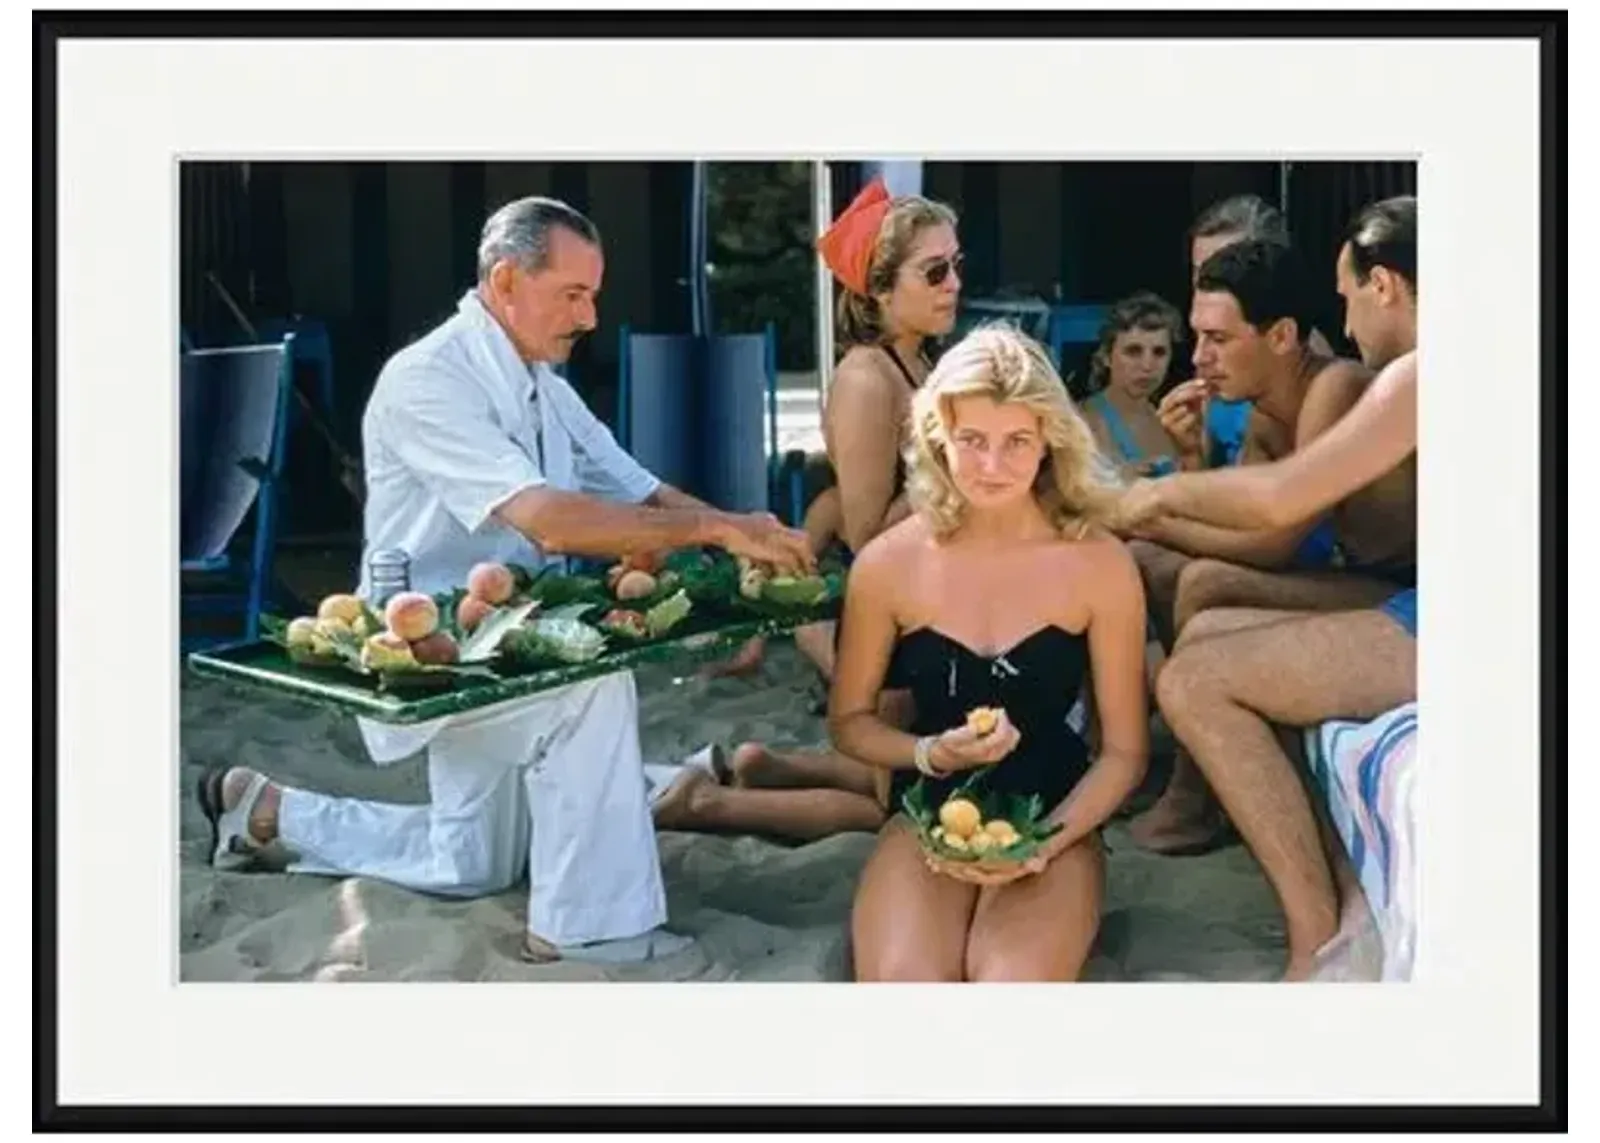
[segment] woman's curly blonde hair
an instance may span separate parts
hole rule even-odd
[[[989,324],[974,330],[947,351],[912,400],[910,439],[905,453],[909,474],[907,493],[913,507],[929,519],[937,536],[947,536],[960,526],[968,505],[951,476],[948,455],[955,398],[986,395],[999,404],[1022,404],[1037,416],[1047,450],[1034,483],[1033,492],[1053,525],[1064,535],[1084,536],[1092,527],[1107,528],[1114,526],[1122,484],[1042,346],[1009,324]]]

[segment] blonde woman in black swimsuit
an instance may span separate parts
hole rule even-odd
[[[1140,782],[1149,756],[1144,654],[1146,616],[1141,578],[1128,550],[1109,530],[1119,490],[1106,479],[1094,438],[1041,347],[1014,330],[993,327],[970,334],[943,357],[913,401],[910,515],[869,541],[858,554],[849,579],[828,718],[836,748],[883,774],[895,801],[921,775],[930,778],[934,805],[975,767],[990,767],[989,788],[1040,797],[1062,829],[1036,858],[1015,871],[991,874],[932,862],[898,814],[882,829],[857,891],[851,922],[855,973],[859,980],[1077,980],[1097,933],[1104,872],[1099,830]],[[1093,751],[1067,722],[1086,681],[1097,712],[1098,746]],[[914,698],[909,731],[883,718],[881,696],[890,679]],[[998,727],[980,739],[967,726],[968,712],[980,705],[1002,709]]]

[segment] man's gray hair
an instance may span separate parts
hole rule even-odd
[[[527,272],[536,273],[548,264],[550,233],[555,227],[566,229],[595,247],[600,245],[599,231],[592,221],[566,203],[551,198],[532,196],[510,202],[496,210],[485,223],[478,248],[478,275],[480,281],[486,280],[494,265],[502,259],[510,259]]]
[[[1290,245],[1290,236],[1286,219],[1280,210],[1255,194],[1242,194],[1215,203],[1202,214],[1190,230],[1189,239],[1225,236],[1240,239],[1272,242],[1285,246]]]

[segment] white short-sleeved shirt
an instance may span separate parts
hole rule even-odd
[[[525,365],[498,323],[470,290],[460,301],[458,312],[424,337],[393,355],[380,373],[363,417],[364,464],[367,486],[360,592],[369,592],[367,557],[376,549],[399,548],[409,553],[411,588],[431,594],[462,586],[473,564],[488,560],[541,567],[548,558],[534,543],[493,516],[495,510],[526,488],[544,485],[638,504],[652,494],[661,483],[623,450],[568,383],[545,364]]]

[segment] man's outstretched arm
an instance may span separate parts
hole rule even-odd
[[[1323,513],[1403,463],[1417,448],[1416,355],[1414,350],[1385,366],[1351,410],[1305,447],[1280,461],[1139,482],[1128,492],[1125,511],[1130,524],[1165,514],[1230,528],[1290,528]]]

